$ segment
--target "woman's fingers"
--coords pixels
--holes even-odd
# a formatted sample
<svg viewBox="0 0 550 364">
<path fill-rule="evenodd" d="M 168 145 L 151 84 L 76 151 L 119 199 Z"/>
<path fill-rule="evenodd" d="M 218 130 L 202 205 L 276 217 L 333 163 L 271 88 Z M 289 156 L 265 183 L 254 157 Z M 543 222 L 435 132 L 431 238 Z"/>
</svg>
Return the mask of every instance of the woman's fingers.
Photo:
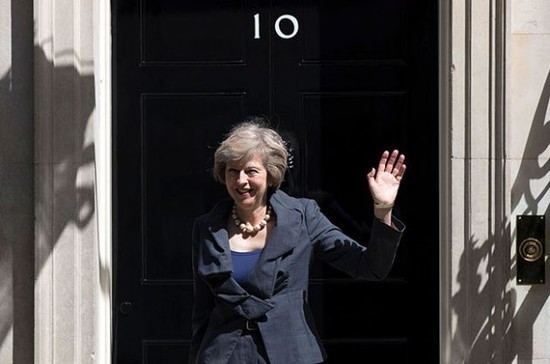
<svg viewBox="0 0 550 364">
<path fill-rule="evenodd" d="M 379 162 L 378 168 L 375 170 L 374 168 L 366 175 L 370 178 L 375 178 L 382 173 L 389 173 L 393 175 L 399 182 L 404 174 L 406 169 L 406 165 L 404 164 L 405 158 L 405 154 L 399 154 L 399 151 L 396 149 L 391 152 L 391 154 L 387 151 L 383 152 Z"/>
<path fill-rule="evenodd" d="M 396 161 L 398 155 L 398 151 L 397 150 L 393 150 L 393 151 L 389 157 L 389 159 L 385 167 L 385 171 L 391 174 L 394 168 L 394 165 Z"/>
<path fill-rule="evenodd" d="M 378 167 L 377 174 L 380 173 L 384 172 L 386 170 L 389 153 L 388 151 L 384 151 L 380 159 Z"/>
<path fill-rule="evenodd" d="M 405 165 L 404 164 L 405 157 L 402 153 L 397 160 L 397 161 L 391 173 L 395 176 L 402 175 L 403 171 L 402 170 Z"/>
<path fill-rule="evenodd" d="M 399 183 L 403 177 L 404 174 L 406 170 L 406 165 L 404 164 L 402 164 L 399 169 L 398 173 L 394 176 Z"/>
</svg>

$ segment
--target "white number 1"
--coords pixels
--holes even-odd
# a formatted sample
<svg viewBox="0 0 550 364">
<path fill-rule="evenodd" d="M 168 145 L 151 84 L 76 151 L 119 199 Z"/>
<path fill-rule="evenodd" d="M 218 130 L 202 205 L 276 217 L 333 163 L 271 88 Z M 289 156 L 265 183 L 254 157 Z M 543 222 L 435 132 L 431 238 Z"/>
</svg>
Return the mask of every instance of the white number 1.
<svg viewBox="0 0 550 364">
<path fill-rule="evenodd" d="M 254 28 L 255 34 L 254 39 L 260 39 L 260 22 L 259 13 L 258 13 L 254 15 L 255 29 Z"/>
</svg>

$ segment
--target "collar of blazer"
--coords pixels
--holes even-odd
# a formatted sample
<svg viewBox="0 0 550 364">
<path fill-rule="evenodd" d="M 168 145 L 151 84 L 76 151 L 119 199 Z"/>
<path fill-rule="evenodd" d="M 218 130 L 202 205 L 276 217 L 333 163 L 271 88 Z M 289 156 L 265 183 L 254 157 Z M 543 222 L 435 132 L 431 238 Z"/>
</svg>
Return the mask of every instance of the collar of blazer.
<svg viewBox="0 0 550 364">
<path fill-rule="evenodd" d="M 276 224 L 273 228 L 257 264 L 247 280 L 247 288 L 251 288 L 263 297 L 271 297 L 275 278 L 277 273 L 276 267 L 280 258 L 292 250 L 299 242 L 299 235 L 304 223 L 303 213 L 304 209 L 299 200 L 291 197 L 279 190 L 270 196 L 270 203 L 277 217 Z M 199 242 L 199 253 L 201 258 L 198 262 L 198 271 L 204 278 L 231 274 L 232 266 L 227 227 L 227 217 L 231 210 L 232 200 L 224 200 L 215 206 L 211 212 L 201 217 L 198 221 L 198 227 L 201 238 Z"/>
</svg>

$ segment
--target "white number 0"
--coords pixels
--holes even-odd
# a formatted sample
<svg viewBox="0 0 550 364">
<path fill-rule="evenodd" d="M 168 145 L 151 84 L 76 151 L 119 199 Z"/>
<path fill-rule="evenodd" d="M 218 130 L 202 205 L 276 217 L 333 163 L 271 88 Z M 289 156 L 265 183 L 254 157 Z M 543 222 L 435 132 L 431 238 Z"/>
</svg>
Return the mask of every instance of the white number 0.
<svg viewBox="0 0 550 364">
<path fill-rule="evenodd" d="M 299 24 L 297 19 L 293 16 L 288 14 L 284 14 L 279 17 L 276 21 L 274 27 L 277 34 L 280 38 L 285 39 L 290 39 L 294 37 L 298 32 L 299 28 Z M 280 28 L 280 22 L 285 19 L 289 20 L 293 26 L 293 31 L 289 34 L 284 34 Z M 260 39 L 260 17 L 259 13 L 254 15 L 254 21 L 255 25 L 254 30 L 255 32 L 254 39 Z"/>
</svg>

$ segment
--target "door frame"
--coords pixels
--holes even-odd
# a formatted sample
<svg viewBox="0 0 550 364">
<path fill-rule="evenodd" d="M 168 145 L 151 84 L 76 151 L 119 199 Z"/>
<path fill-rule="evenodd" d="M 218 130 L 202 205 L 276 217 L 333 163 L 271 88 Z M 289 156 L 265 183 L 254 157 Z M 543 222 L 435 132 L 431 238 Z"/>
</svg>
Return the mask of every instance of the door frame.
<svg viewBox="0 0 550 364">
<path fill-rule="evenodd" d="M 438 23 L 439 35 L 438 39 L 439 51 L 439 122 L 439 236 L 439 317 L 440 339 L 439 343 L 440 363 L 449 363 L 451 358 L 451 340 L 452 336 L 451 319 L 451 298 L 449 294 L 451 286 L 451 251 L 450 244 L 445 243 L 451 241 L 452 216 L 451 191 L 451 162 L 452 152 L 451 123 L 452 119 L 451 106 L 451 84 L 452 56 L 451 31 L 452 9 L 450 0 L 440 0 L 439 4 Z"/>
<path fill-rule="evenodd" d="M 111 0 L 96 0 L 94 4 L 93 25 L 94 29 L 93 34 L 94 39 L 93 50 L 96 103 L 96 108 L 94 114 L 94 131 L 96 182 L 96 214 L 97 224 L 96 237 L 97 260 L 96 287 L 94 295 L 97 304 L 95 332 L 96 361 L 100 363 L 111 364 L 114 345 L 113 303 L 114 291 L 113 286 L 115 266 L 113 258 L 113 232 L 115 228 L 113 195 L 113 148 L 116 136 L 113 132 L 112 112 L 113 108 L 112 85 L 113 78 L 112 71 L 112 33 Z"/>
<path fill-rule="evenodd" d="M 107 364 L 111 364 L 115 337 L 113 320 L 114 316 L 113 286 L 115 266 L 113 254 L 113 232 L 116 228 L 113 211 L 115 205 L 112 196 L 114 168 L 113 147 L 116 143 L 116 135 L 113 131 L 113 104 L 112 87 L 113 83 L 112 64 L 112 26 L 111 9 L 111 0 L 97 0 L 94 7 L 94 72 L 96 80 L 96 113 L 95 117 L 97 205 L 98 229 L 98 277 L 96 291 L 98 310 L 97 324 L 96 328 L 97 360 Z M 451 119 L 451 55 L 452 51 L 451 36 L 451 23 L 453 11 L 450 0 L 439 0 L 438 25 L 439 30 L 438 47 L 439 67 L 438 71 L 439 85 L 439 197 L 440 214 L 438 223 L 440 235 L 439 252 L 439 292 L 440 308 L 439 317 L 440 337 L 439 341 L 440 355 L 440 362 L 449 362 L 451 349 L 451 311 L 449 291 L 451 287 L 450 247 L 452 222 L 451 190 Z"/>
</svg>

